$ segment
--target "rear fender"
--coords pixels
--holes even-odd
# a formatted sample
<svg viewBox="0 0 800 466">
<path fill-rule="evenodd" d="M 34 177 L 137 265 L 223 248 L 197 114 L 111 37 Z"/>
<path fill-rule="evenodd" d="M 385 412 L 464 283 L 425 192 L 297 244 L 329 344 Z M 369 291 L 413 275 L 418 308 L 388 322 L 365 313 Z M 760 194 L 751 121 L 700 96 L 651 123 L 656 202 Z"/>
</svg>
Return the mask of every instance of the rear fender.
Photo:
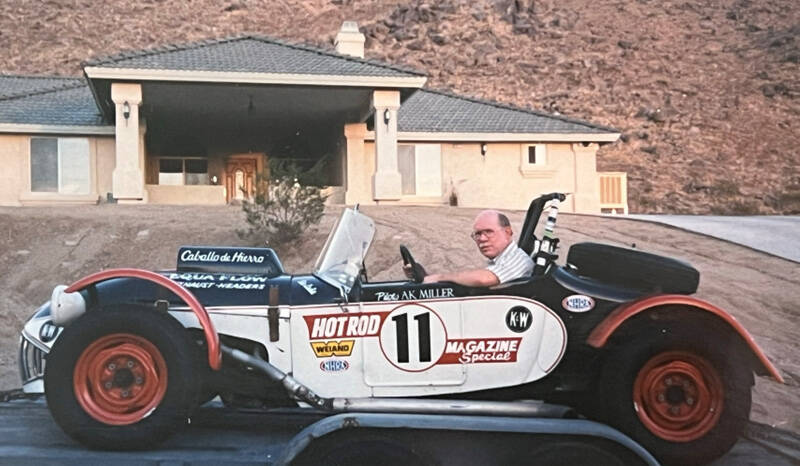
<svg viewBox="0 0 800 466">
<path fill-rule="evenodd" d="M 85 277 L 70 285 L 64 292 L 69 293 L 79 291 L 91 285 L 114 278 L 137 278 L 155 283 L 167 289 L 183 300 L 193 312 L 197 318 L 203 331 L 207 343 L 209 367 L 217 371 L 221 366 L 221 357 L 219 337 L 205 308 L 192 293 L 176 282 L 157 273 L 140 269 L 122 268 L 120 269 L 109 269 Z"/>
<path fill-rule="evenodd" d="M 735 318 L 725 311 L 707 302 L 685 295 L 656 295 L 625 304 L 617 308 L 595 327 L 586 340 L 589 345 L 596 348 L 603 348 L 609 339 L 620 326 L 633 317 L 665 305 L 678 305 L 692 308 L 702 312 L 709 313 L 720 319 L 739 335 L 749 348 L 759 363 L 756 372 L 760 374 L 768 374 L 781 383 L 785 383 L 783 378 L 777 369 L 768 359 L 749 333 Z"/>
</svg>

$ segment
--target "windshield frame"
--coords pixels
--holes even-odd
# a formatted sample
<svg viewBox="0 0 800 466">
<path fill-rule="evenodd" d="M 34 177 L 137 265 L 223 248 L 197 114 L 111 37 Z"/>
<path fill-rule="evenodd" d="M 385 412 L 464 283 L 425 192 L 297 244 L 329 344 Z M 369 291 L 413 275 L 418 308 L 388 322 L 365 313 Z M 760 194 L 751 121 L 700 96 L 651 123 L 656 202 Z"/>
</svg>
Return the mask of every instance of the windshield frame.
<svg viewBox="0 0 800 466">
<path fill-rule="evenodd" d="M 374 239 L 375 229 L 375 222 L 356 208 L 346 208 L 333 227 L 319 255 L 314 267 L 313 274 L 327 283 L 341 290 L 343 296 L 348 295 L 355 284 L 363 268 L 364 260 Z"/>
</svg>

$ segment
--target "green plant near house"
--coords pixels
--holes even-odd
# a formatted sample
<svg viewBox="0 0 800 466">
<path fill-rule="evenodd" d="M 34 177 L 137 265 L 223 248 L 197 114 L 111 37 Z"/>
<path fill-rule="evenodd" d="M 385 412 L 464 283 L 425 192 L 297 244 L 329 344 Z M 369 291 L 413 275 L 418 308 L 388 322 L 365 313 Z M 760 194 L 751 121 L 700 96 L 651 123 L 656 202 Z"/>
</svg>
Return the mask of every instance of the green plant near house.
<svg viewBox="0 0 800 466">
<path fill-rule="evenodd" d="M 236 231 L 240 238 L 253 240 L 255 244 L 266 244 L 272 246 L 277 246 L 296 239 L 310 226 L 318 223 L 323 215 L 326 196 L 322 194 L 320 187 L 312 184 L 303 184 L 299 180 L 308 181 L 315 179 L 314 171 L 322 171 L 316 164 L 311 170 L 301 172 L 291 164 L 271 163 L 269 172 L 257 174 L 255 195 L 250 199 L 245 199 L 242 205 L 248 228 Z"/>
</svg>

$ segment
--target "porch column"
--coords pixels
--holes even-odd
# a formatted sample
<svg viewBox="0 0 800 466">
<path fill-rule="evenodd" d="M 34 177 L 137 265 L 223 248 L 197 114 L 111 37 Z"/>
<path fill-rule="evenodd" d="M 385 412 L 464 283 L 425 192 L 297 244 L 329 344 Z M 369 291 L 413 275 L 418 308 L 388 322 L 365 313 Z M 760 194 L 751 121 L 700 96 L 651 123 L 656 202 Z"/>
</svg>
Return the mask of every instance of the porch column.
<svg viewBox="0 0 800 466">
<path fill-rule="evenodd" d="M 575 188 L 573 197 L 574 201 L 574 212 L 578 213 L 593 214 L 600 213 L 600 208 L 599 177 L 596 166 L 596 153 L 599 147 L 596 143 L 585 145 L 582 143 L 573 143 L 572 147 L 575 163 L 574 167 L 575 179 Z"/>
<path fill-rule="evenodd" d="M 372 202 L 371 175 L 374 170 L 373 160 L 369 160 L 365 150 L 365 139 L 367 131 L 367 127 L 366 123 L 352 123 L 344 125 L 344 132 L 346 139 L 346 181 L 345 204 L 350 205 L 358 203 Z"/>
<path fill-rule="evenodd" d="M 111 83 L 111 96 L 116 108 L 116 131 L 115 142 L 116 162 L 112 177 L 112 190 L 114 198 L 121 203 L 146 202 L 146 197 L 144 173 L 144 126 L 139 123 L 139 108 L 142 101 L 141 84 L 125 83 Z"/>
<path fill-rule="evenodd" d="M 372 104 L 374 111 L 376 170 L 373 176 L 373 197 L 376 201 L 387 200 L 399 200 L 402 193 L 401 176 L 398 170 L 397 129 L 397 111 L 400 105 L 400 91 L 373 91 Z"/>
</svg>

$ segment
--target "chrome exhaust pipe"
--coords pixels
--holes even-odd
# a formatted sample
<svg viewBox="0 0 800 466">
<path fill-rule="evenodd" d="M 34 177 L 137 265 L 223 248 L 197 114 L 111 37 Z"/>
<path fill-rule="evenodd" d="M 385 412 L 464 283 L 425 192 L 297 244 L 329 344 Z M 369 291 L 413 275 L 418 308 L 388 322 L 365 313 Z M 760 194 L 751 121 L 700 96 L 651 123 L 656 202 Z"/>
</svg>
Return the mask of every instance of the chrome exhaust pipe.
<svg viewBox="0 0 800 466">
<path fill-rule="evenodd" d="M 282 385 L 290 395 L 319 409 L 336 412 L 364 412 L 385 413 L 465 415 L 550 418 L 573 418 L 577 417 L 572 408 L 538 401 L 518 401 L 510 402 L 467 400 L 400 398 L 323 398 L 295 379 L 268 362 L 236 349 L 221 345 L 222 352 L 234 359 L 262 372 L 270 379 Z"/>
<path fill-rule="evenodd" d="M 498 401 L 436 399 L 405 398 L 337 398 L 332 400 L 334 411 L 345 412 L 389 412 L 413 414 L 435 414 L 489 416 L 522 417 L 555 418 L 573 418 L 577 416 L 572 409 L 565 406 L 550 404 L 539 401 L 510 401 L 506 402 Z"/>
<path fill-rule="evenodd" d="M 332 400 L 319 397 L 319 396 L 295 379 L 268 362 L 239 350 L 231 348 L 221 344 L 220 346 L 223 353 L 231 357 L 236 360 L 264 373 L 270 379 L 282 385 L 290 395 L 319 409 L 330 410 L 332 405 Z"/>
</svg>

